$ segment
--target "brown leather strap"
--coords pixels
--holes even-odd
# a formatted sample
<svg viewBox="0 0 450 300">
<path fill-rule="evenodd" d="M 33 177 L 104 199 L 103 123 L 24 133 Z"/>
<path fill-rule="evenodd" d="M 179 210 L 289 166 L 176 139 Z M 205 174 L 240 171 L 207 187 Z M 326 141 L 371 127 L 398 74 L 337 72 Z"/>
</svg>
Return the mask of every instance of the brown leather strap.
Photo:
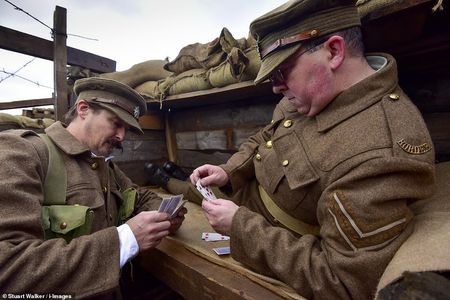
<svg viewBox="0 0 450 300">
<path fill-rule="evenodd" d="M 108 99 L 96 97 L 89 99 L 94 102 L 98 102 L 102 103 L 111 104 L 117 106 L 121 108 L 133 116 L 134 116 L 134 109 L 135 107 L 131 105 L 128 105 L 122 101 L 120 101 L 113 99 Z"/>
<path fill-rule="evenodd" d="M 264 49 L 261 48 L 261 44 L 259 42 L 259 51 L 261 59 L 262 59 L 270 53 L 277 49 L 278 48 L 294 43 L 301 41 L 310 39 L 315 37 L 319 34 L 318 30 L 314 29 L 309 31 L 300 33 L 289 37 L 282 38 L 277 40 L 273 43 L 268 46 Z"/>
</svg>

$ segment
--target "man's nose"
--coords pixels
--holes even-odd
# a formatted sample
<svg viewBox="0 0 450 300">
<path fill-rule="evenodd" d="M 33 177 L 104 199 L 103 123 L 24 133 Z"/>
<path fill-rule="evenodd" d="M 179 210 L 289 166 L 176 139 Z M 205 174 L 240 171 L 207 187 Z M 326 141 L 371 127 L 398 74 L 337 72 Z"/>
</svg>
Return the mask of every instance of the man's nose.
<svg viewBox="0 0 450 300">
<path fill-rule="evenodd" d="M 272 90 L 274 94 L 280 94 L 282 93 L 288 89 L 286 85 L 283 83 L 272 83 Z"/>
<path fill-rule="evenodd" d="M 116 135 L 117 141 L 118 139 L 121 143 L 123 141 L 126 133 L 126 131 L 125 127 L 121 127 L 117 129 Z"/>
</svg>

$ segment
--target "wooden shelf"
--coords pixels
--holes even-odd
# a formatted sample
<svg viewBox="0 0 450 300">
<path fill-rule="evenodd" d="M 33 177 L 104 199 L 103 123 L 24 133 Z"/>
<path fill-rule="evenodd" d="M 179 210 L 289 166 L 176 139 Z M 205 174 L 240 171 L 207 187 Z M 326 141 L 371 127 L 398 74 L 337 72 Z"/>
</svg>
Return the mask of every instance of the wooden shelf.
<svg viewBox="0 0 450 300">
<path fill-rule="evenodd" d="M 226 86 L 222 88 L 216 88 L 169 96 L 163 100 L 162 106 L 162 110 L 166 110 L 170 109 L 218 104 L 258 97 L 268 98 L 269 97 L 278 98 L 280 97 L 272 93 L 272 86 L 270 82 L 266 81 L 258 85 L 254 85 L 253 81 L 246 81 Z M 147 105 L 150 110 L 160 109 L 160 102 L 156 100 L 147 100 Z"/>
</svg>

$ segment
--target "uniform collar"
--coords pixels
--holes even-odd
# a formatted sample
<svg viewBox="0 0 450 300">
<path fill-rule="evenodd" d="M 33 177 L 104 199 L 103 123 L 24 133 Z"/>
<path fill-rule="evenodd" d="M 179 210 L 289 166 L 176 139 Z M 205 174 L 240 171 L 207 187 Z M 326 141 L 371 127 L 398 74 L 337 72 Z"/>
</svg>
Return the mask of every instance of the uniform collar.
<svg viewBox="0 0 450 300">
<path fill-rule="evenodd" d="M 322 112 L 316 116 L 317 126 L 319 132 L 324 132 L 372 105 L 380 101 L 385 94 L 395 89 L 398 83 L 396 61 L 391 55 L 384 54 L 373 54 L 366 57 L 369 63 L 377 72 L 357 83 L 337 96 Z"/>
<path fill-rule="evenodd" d="M 69 155 L 78 155 L 86 152 L 90 154 L 90 150 L 77 139 L 65 128 L 66 126 L 59 121 L 53 124 L 45 130 L 46 133 L 59 148 L 64 152 Z"/>
</svg>

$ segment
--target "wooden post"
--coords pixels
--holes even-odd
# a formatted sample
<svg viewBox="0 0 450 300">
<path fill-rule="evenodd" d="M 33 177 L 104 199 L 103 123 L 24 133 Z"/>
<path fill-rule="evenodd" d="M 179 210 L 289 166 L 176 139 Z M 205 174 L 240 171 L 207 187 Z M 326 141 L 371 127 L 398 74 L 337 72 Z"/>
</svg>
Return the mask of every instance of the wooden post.
<svg viewBox="0 0 450 300">
<path fill-rule="evenodd" d="M 67 72 L 67 48 L 66 44 L 67 36 L 67 10 L 62 7 L 56 6 L 54 14 L 53 36 L 54 40 L 54 82 L 55 114 L 55 120 L 62 120 L 64 115 L 69 109 L 66 74 Z"/>
</svg>

